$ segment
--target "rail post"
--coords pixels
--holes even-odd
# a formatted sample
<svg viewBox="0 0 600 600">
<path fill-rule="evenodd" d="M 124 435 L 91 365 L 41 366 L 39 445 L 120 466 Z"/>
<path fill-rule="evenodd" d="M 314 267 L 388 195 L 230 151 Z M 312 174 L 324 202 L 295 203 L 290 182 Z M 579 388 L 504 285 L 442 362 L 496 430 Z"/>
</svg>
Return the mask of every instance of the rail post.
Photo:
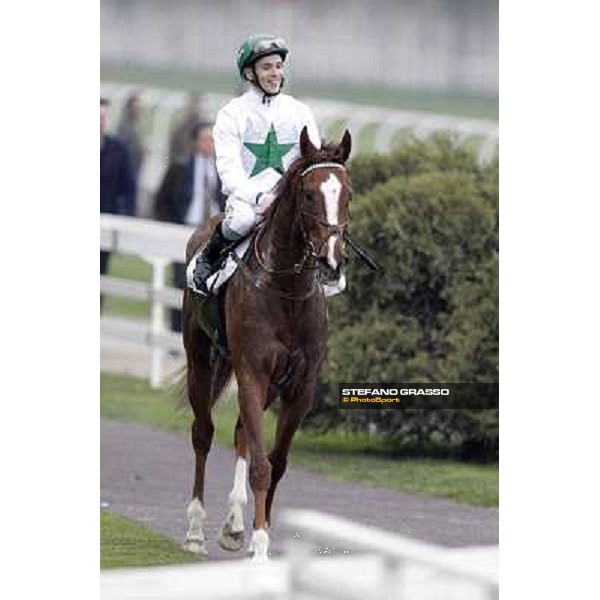
<svg viewBox="0 0 600 600">
<path fill-rule="evenodd" d="M 161 385 L 162 379 L 162 370 L 164 355 L 164 351 L 161 346 L 159 338 L 163 334 L 165 321 L 164 314 L 164 305 L 160 297 L 160 292 L 165 289 L 165 274 L 168 261 L 163 258 L 149 258 L 148 260 L 152 266 L 152 274 L 151 295 L 150 299 L 151 307 L 151 336 L 150 343 L 151 347 L 150 368 L 150 386 L 155 389 Z"/>
</svg>

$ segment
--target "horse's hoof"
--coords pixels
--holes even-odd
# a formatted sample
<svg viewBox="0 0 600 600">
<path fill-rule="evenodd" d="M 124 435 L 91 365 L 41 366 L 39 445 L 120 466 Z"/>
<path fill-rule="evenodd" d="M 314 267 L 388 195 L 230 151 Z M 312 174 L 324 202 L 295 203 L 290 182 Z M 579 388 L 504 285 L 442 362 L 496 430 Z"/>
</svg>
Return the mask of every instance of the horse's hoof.
<svg viewBox="0 0 600 600">
<path fill-rule="evenodd" d="M 260 564 L 268 562 L 268 552 L 269 538 L 267 532 L 263 529 L 259 530 L 254 530 L 246 553 L 249 558 L 250 556 L 250 562 L 254 564 Z"/>
<path fill-rule="evenodd" d="M 234 552 L 241 550 L 244 544 L 244 531 L 233 532 L 228 524 L 224 524 L 221 530 L 219 540 L 219 544 L 222 549 L 227 551 Z"/>
<path fill-rule="evenodd" d="M 187 539 L 182 545 L 182 549 L 184 550 L 200 556 L 208 556 L 208 551 L 206 547 L 206 542 L 202 540 Z"/>
</svg>

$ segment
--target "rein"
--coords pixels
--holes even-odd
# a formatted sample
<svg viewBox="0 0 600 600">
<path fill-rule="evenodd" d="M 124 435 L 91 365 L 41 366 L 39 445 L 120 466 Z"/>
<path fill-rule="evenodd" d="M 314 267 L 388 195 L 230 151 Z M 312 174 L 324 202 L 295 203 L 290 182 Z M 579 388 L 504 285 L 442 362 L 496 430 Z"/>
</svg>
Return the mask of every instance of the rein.
<svg viewBox="0 0 600 600">
<path fill-rule="evenodd" d="M 326 229 L 330 233 L 323 245 L 324 246 L 332 235 L 339 235 L 344 237 L 349 221 L 347 220 L 340 224 L 330 224 L 318 215 L 303 210 L 303 206 L 301 206 L 300 214 L 311 218 L 320 226 Z M 302 178 L 306 175 L 314 170 L 321 168 L 335 168 L 345 170 L 344 166 L 338 163 L 332 162 L 321 162 L 310 166 L 303 170 L 300 176 Z M 304 223 L 302 220 L 302 230 L 306 242 L 306 235 L 304 227 Z M 322 249 L 321 246 L 316 254 L 317 257 Z M 301 182 L 301 192 L 304 190 L 303 185 Z"/>
<path fill-rule="evenodd" d="M 270 286 L 265 280 L 255 277 L 247 264 L 238 257 L 234 252 L 232 256 L 242 273 L 250 282 L 258 290 L 272 294 L 280 298 L 297 301 L 302 301 L 307 299 L 314 295 L 317 291 L 318 287 L 315 280 L 310 290 L 304 294 L 298 295 L 291 294 Z"/>
<path fill-rule="evenodd" d="M 287 275 L 292 276 L 299 276 L 307 269 L 318 269 L 317 260 L 322 247 L 317 249 L 314 244 L 308 237 L 304 223 L 302 218 L 300 224 L 304 247 L 304 251 L 299 261 L 289 268 L 275 269 L 266 264 L 259 249 L 259 244 L 263 237 L 265 231 L 264 227 L 259 230 L 254 238 L 252 245 L 253 254 L 260 269 L 270 275 L 279 276 Z M 242 269 L 245 276 L 249 277 L 254 287 L 263 291 L 272 293 L 282 298 L 293 300 L 305 300 L 317 292 L 318 286 L 315 279 L 312 287 L 307 293 L 297 296 L 282 291 L 269 284 L 263 279 L 253 276 L 247 266 L 237 259 L 237 263 Z M 327 229 L 329 234 L 323 245 L 325 245 L 332 235 L 344 236 L 348 225 L 348 220 L 341 224 L 333 225 L 324 220 L 318 215 L 303 210 L 303 203 L 304 197 L 301 199 L 300 216 L 314 219 L 318 225 Z M 321 168 L 333 168 L 345 170 L 343 165 L 333 162 L 320 162 L 309 166 L 300 173 L 301 181 L 308 173 Z M 303 192 L 303 184 L 301 183 L 299 193 Z"/>
<path fill-rule="evenodd" d="M 303 219 L 301 222 L 301 231 L 305 246 L 303 255 L 299 262 L 290 267 L 282 269 L 274 269 L 265 264 L 260 255 L 258 244 L 263 235 L 264 229 L 259 230 L 254 239 L 253 248 L 254 255 L 261 269 L 272 275 L 298 275 L 302 273 L 308 261 L 313 263 L 308 268 L 317 268 L 315 264 L 320 252 L 327 241 L 333 235 L 339 235 L 344 236 L 348 225 L 348 221 L 336 225 L 330 224 L 318 215 L 304 211 L 301 203 L 300 214 L 313 219 L 317 222 L 319 226 L 326 228 L 329 233 L 328 238 L 319 249 L 316 249 L 313 243 L 307 236 Z M 300 178 L 303 179 L 306 175 L 314 170 L 322 168 L 335 168 L 345 170 L 344 166 L 338 163 L 332 162 L 320 162 L 309 166 L 300 173 Z M 300 193 L 304 189 L 301 182 Z"/>
<path fill-rule="evenodd" d="M 289 268 L 279 269 L 274 269 L 268 266 L 262 259 L 258 248 L 258 244 L 264 233 L 264 229 L 260 229 L 254 238 L 252 246 L 253 248 L 253 254 L 262 270 L 272 275 L 297 275 L 301 274 L 305 267 L 307 261 L 318 256 L 314 250 L 314 245 L 309 241 L 305 246 L 305 250 L 300 261 Z M 310 268 L 317 268 L 316 265 Z"/>
<path fill-rule="evenodd" d="M 302 215 L 312 218 L 321 226 L 325 228 L 330 232 L 325 244 L 332 235 L 340 235 L 356 253 L 360 260 L 366 264 L 372 271 L 377 272 L 381 269 L 379 266 L 355 241 L 351 239 L 348 233 L 347 228 L 349 224 L 348 220 L 338 225 L 332 225 L 325 221 L 319 216 L 305 211 L 301 211 Z M 341 168 L 345 170 L 344 166 L 338 163 L 328 162 L 317 163 L 307 168 L 301 173 L 301 177 L 315 169 L 324 167 L 333 168 Z M 303 227 L 303 235 L 306 240 L 306 235 Z M 322 246 L 316 254 L 318 256 L 322 248 Z"/>
</svg>

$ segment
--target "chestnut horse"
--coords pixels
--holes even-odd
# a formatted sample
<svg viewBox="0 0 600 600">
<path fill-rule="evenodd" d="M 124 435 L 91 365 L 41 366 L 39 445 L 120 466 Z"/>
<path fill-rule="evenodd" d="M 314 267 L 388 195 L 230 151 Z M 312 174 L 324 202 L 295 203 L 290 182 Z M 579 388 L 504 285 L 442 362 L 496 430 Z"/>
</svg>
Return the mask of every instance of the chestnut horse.
<svg viewBox="0 0 600 600">
<path fill-rule="evenodd" d="M 267 561 L 268 533 L 275 490 L 286 469 L 287 458 L 294 433 L 313 404 L 317 375 L 326 351 L 327 313 L 323 284 L 343 279 L 343 269 L 347 258 L 344 245 L 344 236 L 348 223 L 349 181 L 344 165 L 351 151 L 351 135 L 346 131 L 339 145 L 330 144 L 318 149 L 312 144 L 304 127 L 300 137 L 300 156 L 281 179 L 276 190 L 277 197 L 266 213 L 263 223 L 255 233 L 246 258 L 231 279 L 220 299 L 225 317 L 228 355 L 216 351 L 207 332 L 202 307 L 207 302 L 189 290 L 184 292 L 183 313 L 183 336 L 187 359 L 187 392 L 193 412 L 192 439 L 196 462 L 193 496 L 187 510 L 189 526 L 184 549 L 207 555 L 203 526 L 206 515 L 204 504 L 205 465 L 213 435 L 211 411 L 233 372 L 237 378 L 239 413 L 234 433 L 236 460 L 233 489 L 230 494 L 227 514 L 220 533 L 220 546 L 226 550 L 239 551 L 244 543 L 244 508 L 247 502 L 246 489 L 247 459 L 249 480 L 254 499 L 254 529 L 248 550 L 255 562 Z M 267 454 L 263 432 L 262 413 L 279 394 L 281 398 L 273 449 Z M 186 251 L 188 263 L 208 237 L 218 218 L 194 232 Z"/>
</svg>

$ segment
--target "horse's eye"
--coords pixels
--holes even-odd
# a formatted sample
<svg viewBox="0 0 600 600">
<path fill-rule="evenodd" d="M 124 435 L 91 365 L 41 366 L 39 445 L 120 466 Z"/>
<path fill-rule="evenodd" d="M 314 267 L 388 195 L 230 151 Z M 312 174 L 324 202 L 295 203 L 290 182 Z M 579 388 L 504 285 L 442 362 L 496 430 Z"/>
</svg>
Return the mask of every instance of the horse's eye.
<svg viewBox="0 0 600 600">
<path fill-rule="evenodd" d="M 308 190 L 305 192 L 305 196 L 307 200 L 314 200 L 314 192 Z"/>
</svg>

